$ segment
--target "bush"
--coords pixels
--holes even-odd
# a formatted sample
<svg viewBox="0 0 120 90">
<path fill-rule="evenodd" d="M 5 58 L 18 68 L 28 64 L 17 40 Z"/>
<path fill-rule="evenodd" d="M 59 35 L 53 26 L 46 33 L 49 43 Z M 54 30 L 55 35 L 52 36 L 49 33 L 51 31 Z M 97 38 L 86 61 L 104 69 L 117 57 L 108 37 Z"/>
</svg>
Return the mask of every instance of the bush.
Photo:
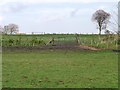
<svg viewBox="0 0 120 90">
<path fill-rule="evenodd" d="M 8 40 L 9 46 L 13 46 L 14 42 L 14 39 L 10 39 Z"/>
</svg>

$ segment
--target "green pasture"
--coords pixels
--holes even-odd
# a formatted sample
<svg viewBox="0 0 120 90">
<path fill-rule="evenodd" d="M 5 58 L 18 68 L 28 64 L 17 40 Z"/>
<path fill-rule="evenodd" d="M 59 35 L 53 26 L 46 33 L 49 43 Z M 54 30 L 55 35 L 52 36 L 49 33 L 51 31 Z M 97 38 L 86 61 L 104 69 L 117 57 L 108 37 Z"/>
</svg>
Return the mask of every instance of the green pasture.
<svg viewBox="0 0 120 90">
<path fill-rule="evenodd" d="M 97 35 L 93 35 L 73 34 L 46 34 L 44 35 L 2 35 L 1 41 L 3 49 L 2 56 L 2 84 L 3 88 L 117 88 L 118 86 L 118 54 L 117 52 L 113 52 L 113 49 L 118 49 L 119 41 L 116 35 L 101 35 L 101 38 Z M 34 46 L 38 46 L 63 45 L 67 45 L 65 44 L 72 45 L 82 45 L 95 47 L 99 48 L 108 49 L 106 50 L 98 51 L 76 50 L 62 49 L 57 50 L 53 49 L 43 50 L 34 50 Z M 32 47 L 33 49 L 26 51 L 28 50 L 17 50 L 16 46 L 19 47 Z M 12 47 L 12 49 L 8 50 L 4 49 L 6 47 Z M 50 43 L 50 42 L 53 38 L 54 39 L 54 43 Z M 15 46 L 15 50 L 11 50 L 14 49 L 14 48 Z"/>
<path fill-rule="evenodd" d="M 51 40 L 54 39 L 54 43 L 56 45 L 60 45 L 58 44 L 62 45 L 60 44 L 64 45 L 68 44 L 69 45 L 76 45 L 77 42 L 77 45 L 84 45 L 91 46 L 99 48 L 110 49 L 117 49 L 119 40 L 118 39 L 117 35 L 101 35 L 100 39 L 99 36 L 100 35 L 92 34 L 84 34 L 86 35 L 82 34 L 44 34 L 42 35 L 3 35 L 2 38 L 2 45 L 3 47 L 12 46 L 37 46 L 52 45 L 53 43 L 50 43 Z"/>
<path fill-rule="evenodd" d="M 13 52 L 7 51 L 3 51 L 2 58 L 2 73 L 3 79 L 2 84 L 3 88 L 118 88 L 118 54 L 114 52 L 110 51 L 82 51 L 74 50 L 70 51 L 60 50 L 45 50 L 41 51 L 35 51 L 31 52 L 27 51 L 23 52 L 11 51 Z"/>
</svg>

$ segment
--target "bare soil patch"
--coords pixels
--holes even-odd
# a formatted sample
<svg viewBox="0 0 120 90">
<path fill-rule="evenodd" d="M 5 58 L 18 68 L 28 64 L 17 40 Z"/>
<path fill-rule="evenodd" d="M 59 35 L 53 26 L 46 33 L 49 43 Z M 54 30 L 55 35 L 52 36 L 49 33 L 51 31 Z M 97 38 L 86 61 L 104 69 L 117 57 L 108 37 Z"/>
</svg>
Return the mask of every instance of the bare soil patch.
<svg viewBox="0 0 120 90">
<path fill-rule="evenodd" d="M 34 51 L 47 50 L 52 50 L 50 49 L 54 50 L 58 49 L 59 50 L 84 50 L 97 51 L 102 50 L 97 48 L 87 46 L 79 45 L 81 46 L 77 45 L 75 46 L 71 45 L 73 46 L 67 45 L 63 45 L 57 46 L 59 45 L 55 46 L 37 46 L 31 47 L 25 46 L 27 47 L 23 46 L 25 47 L 21 46 L 18 46 L 20 47 L 16 46 L 12 47 L 13 46 L 7 47 L 2 47 L 2 51 Z"/>
<path fill-rule="evenodd" d="M 79 48 L 86 49 L 87 50 L 91 50 L 96 51 L 103 50 L 98 48 L 88 46 L 80 45 Z"/>
</svg>

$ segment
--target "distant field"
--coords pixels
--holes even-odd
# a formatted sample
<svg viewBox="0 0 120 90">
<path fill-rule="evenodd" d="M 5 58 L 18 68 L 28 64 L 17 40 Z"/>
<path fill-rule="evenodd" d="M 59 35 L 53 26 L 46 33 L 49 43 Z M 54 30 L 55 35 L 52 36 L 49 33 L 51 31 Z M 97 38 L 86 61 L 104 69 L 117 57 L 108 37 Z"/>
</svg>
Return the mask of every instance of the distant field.
<svg viewBox="0 0 120 90">
<path fill-rule="evenodd" d="M 77 44 L 82 45 L 92 46 L 95 47 L 99 48 L 112 49 L 117 49 L 117 43 L 118 43 L 117 39 L 117 35 L 112 36 L 111 34 L 111 36 L 105 35 L 101 35 L 101 37 L 99 40 L 99 35 L 91 34 L 90 35 L 88 34 L 83 35 L 85 34 L 46 34 L 44 35 L 3 35 L 2 38 L 2 46 L 28 46 L 26 47 L 31 46 L 38 46 L 51 45 L 53 44 L 49 42 L 53 39 L 54 39 L 54 44 L 57 45 L 61 44 L 63 45 L 67 44 L 71 45 L 74 44 L 72 45 L 76 44 L 77 41 Z M 116 38 L 113 38 L 114 37 Z"/>
<path fill-rule="evenodd" d="M 72 50 L 68 51 L 60 50 L 42 50 L 44 51 L 39 51 L 27 52 L 29 51 L 21 52 L 17 52 L 3 51 L 2 59 L 3 57 L 2 66 L 3 74 L 2 72 L 3 80 L 3 88 L 117 88 L 118 86 L 118 54 L 114 52 L 110 51 L 82 51 Z"/>
</svg>

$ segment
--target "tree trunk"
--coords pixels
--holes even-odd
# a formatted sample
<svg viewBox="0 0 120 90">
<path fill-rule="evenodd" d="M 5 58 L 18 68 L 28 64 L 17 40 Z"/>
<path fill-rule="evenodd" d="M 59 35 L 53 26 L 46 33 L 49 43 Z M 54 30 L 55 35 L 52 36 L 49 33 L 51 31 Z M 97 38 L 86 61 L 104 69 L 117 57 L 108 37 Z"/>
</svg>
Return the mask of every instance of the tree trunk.
<svg viewBox="0 0 120 90">
<path fill-rule="evenodd" d="M 99 29 L 99 35 L 101 35 L 101 26 Z"/>
<path fill-rule="evenodd" d="M 99 35 L 101 35 L 102 26 L 100 22 L 99 23 Z"/>
<path fill-rule="evenodd" d="M 12 30 L 10 30 L 10 34 L 12 34 Z"/>
<path fill-rule="evenodd" d="M 100 35 L 101 37 L 101 33 L 102 27 L 101 22 L 98 22 L 99 28 L 99 40 L 101 39 Z"/>
</svg>

